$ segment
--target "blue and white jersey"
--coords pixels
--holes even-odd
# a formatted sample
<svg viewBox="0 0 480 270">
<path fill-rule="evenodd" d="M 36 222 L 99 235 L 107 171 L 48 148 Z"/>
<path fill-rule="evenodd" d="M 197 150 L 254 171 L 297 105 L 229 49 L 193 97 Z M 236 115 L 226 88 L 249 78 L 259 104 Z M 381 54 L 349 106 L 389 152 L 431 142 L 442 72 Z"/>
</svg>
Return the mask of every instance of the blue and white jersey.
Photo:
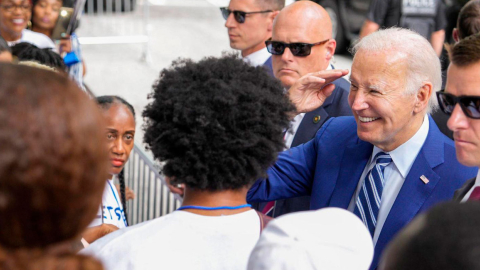
<svg viewBox="0 0 480 270">
<path fill-rule="evenodd" d="M 123 207 L 122 206 L 121 198 L 118 193 L 113 180 L 107 180 L 103 195 L 102 204 L 100 207 L 96 217 L 89 226 L 90 227 L 101 225 L 103 223 L 111 224 L 116 226 L 120 229 L 126 227 L 126 221 Z"/>
</svg>

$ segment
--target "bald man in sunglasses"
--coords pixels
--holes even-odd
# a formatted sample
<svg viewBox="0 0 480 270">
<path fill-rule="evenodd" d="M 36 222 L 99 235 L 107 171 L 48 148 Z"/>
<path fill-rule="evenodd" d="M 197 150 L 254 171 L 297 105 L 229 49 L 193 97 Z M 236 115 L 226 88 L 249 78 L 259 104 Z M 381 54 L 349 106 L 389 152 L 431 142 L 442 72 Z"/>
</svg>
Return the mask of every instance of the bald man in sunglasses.
<svg viewBox="0 0 480 270">
<path fill-rule="evenodd" d="M 464 184 L 465 180 L 477 175 L 478 169 L 464 166 L 457 160 L 453 142 L 441 133 L 428 113 L 437 108 L 435 93 L 441 86 L 441 73 L 440 62 L 429 42 L 417 33 L 407 29 L 393 28 L 378 31 L 360 40 L 353 48 L 354 55 L 350 79 L 351 85 L 348 100 L 354 116 L 330 118 L 309 142 L 280 153 L 277 162 L 267 171 L 268 177 L 255 182 L 246 196 L 249 201 L 261 201 L 311 195 L 310 209 L 318 209 L 326 207 L 337 207 L 349 210 L 358 216 L 369 230 L 375 247 L 374 258 L 370 270 L 376 269 L 381 253 L 392 238 L 418 214 L 443 201 L 450 200 L 454 192 Z M 324 102 L 330 94 L 335 92 L 332 81 L 347 74 L 349 70 L 328 70 L 309 74 L 299 79 L 289 90 L 290 99 L 295 105 L 298 112 L 308 112 Z"/>
<path fill-rule="evenodd" d="M 272 55 L 273 70 L 275 77 L 281 81 L 285 88 L 289 88 L 301 77 L 309 73 L 324 70 L 329 70 L 334 67 L 330 64 L 336 47 L 336 42 L 332 37 L 332 24 L 328 14 L 323 7 L 312 1 L 298 1 L 284 8 L 277 16 L 273 25 L 272 38 L 266 41 L 267 49 Z M 345 79 L 339 78 L 333 82 L 336 90 L 322 105 L 309 112 L 296 115 L 291 124 L 291 128 L 285 133 L 286 146 L 290 148 L 305 143 L 314 138 L 316 133 L 327 120 L 332 117 L 353 115 L 348 104 L 348 93 L 350 85 Z M 310 206 L 310 195 L 265 203 L 261 203 L 257 210 L 274 217 L 293 212 L 308 210 Z"/>
</svg>

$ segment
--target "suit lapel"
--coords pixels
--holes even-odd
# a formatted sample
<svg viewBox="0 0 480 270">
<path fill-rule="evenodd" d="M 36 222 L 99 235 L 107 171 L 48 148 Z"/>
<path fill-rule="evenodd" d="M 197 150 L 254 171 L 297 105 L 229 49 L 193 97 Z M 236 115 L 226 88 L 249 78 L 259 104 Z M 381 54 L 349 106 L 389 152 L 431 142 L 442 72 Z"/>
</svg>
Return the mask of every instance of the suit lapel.
<svg viewBox="0 0 480 270">
<path fill-rule="evenodd" d="M 444 143 L 442 142 L 440 132 L 431 132 L 438 127 L 431 125 L 435 122 L 430 118 L 429 133 L 422 148 L 414 162 L 396 199 L 386 219 L 376 244 L 375 249 L 375 255 L 372 267 L 377 263 L 380 255 L 380 251 L 384 249 L 388 243 L 400 229 L 410 222 L 418 213 L 426 201 L 431 195 L 441 178 L 432 169 L 444 162 L 444 156 L 437 153 L 444 153 Z M 421 179 L 422 175 L 426 177 L 429 181 L 426 185 Z"/>
<path fill-rule="evenodd" d="M 461 202 L 468 192 L 474 185 L 476 180 L 476 177 L 473 177 L 475 178 L 470 179 L 459 189 L 454 192 L 453 200 L 457 202 Z"/>
<path fill-rule="evenodd" d="M 358 185 L 359 180 L 368 161 L 371 156 L 373 145 L 369 143 L 356 139 L 358 140 L 345 148 L 341 162 L 342 166 L 339 173 L 337 182 L 329 204 L 329 206 L 347 209 Z"/>
<path fill-rule="evenodd" d="M 312 139 L 315 135 L 318 130 L 329 117 L 328 113 L 325 110 L 322 106 L 311 112 L 305 114 L 298 128 L 293 141 L 292 142 L 291 147 L 294 147 L 302 143 L 304 143 Z"/>
<path fill-rule="evenodd" d="M 306 142 L 314 138 L 316 133 L 320 128 L 323 124 L 330 116 L 325 109 L 332 104 L 334 99 L 334 95 L 332 93 L 325 101 L 323 105 L 313 111 L 305 114 L 303 119 L 298 128 L 293 141 L 292 142 L 291 147 L 294 147 L 298 145 Z M 319 120 L 315 119 L 319 117 Z"/>
</svg>

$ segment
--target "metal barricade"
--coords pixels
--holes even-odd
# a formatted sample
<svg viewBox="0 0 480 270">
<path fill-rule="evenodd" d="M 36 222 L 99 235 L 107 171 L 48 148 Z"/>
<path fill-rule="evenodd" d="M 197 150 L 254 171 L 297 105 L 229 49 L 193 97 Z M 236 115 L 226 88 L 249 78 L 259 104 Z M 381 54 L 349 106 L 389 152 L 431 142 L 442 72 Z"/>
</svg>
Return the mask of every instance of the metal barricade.
<svg viewBox="0 0 480 270">
<path fill-rule="evenodd" d="M 135 145 L 132 151 L 128 162 L 124 168 L 124 174 L 126 186 L 131 188 L 135 193 L 135 199 L 127 202 L 127 213 L 129 226 L 165 215 L 174 211 L 181 205 L 181 198 L 177 195 L 170 192 L 165 182 L 164 176 L 160 174 L 158 168 L 144 152 L 139 146 Z"/>
<path fill-rule="evenodd" d="M 89 35 L 79 35 L 79 40 L 81 45 L 126 44 L 138 43 L 143 44 L 142 48 L 141 59 L 145 61 L 149 60 L 150 13 L 150 5 L 148 0 L 119 0 L 87 0 L 84 14 L 81 18 L 80 26 L 80 31 Z"/>
</svg>

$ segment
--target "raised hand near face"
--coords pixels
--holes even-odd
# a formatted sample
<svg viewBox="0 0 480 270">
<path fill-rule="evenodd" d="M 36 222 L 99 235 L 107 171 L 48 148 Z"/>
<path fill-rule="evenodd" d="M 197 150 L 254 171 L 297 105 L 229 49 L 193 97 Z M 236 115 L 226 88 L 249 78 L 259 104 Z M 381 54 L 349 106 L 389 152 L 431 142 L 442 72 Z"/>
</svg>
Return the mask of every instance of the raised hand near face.
<svg viewBox="0 0 480 270">
<path fill-rule="evenodd" d="M 329 97 L 335 88 L 335 87 L 331 82 L 348 74 L 348 70 L 334 69 L 336 70 L 326 70 L 307 74 L 296 81 L 289 90 L 289 97 L 291 101 L 296 107 L 298 113 L 303 113 L 311 111 L 323 105 L 327 97 Z"/>
</svg>

